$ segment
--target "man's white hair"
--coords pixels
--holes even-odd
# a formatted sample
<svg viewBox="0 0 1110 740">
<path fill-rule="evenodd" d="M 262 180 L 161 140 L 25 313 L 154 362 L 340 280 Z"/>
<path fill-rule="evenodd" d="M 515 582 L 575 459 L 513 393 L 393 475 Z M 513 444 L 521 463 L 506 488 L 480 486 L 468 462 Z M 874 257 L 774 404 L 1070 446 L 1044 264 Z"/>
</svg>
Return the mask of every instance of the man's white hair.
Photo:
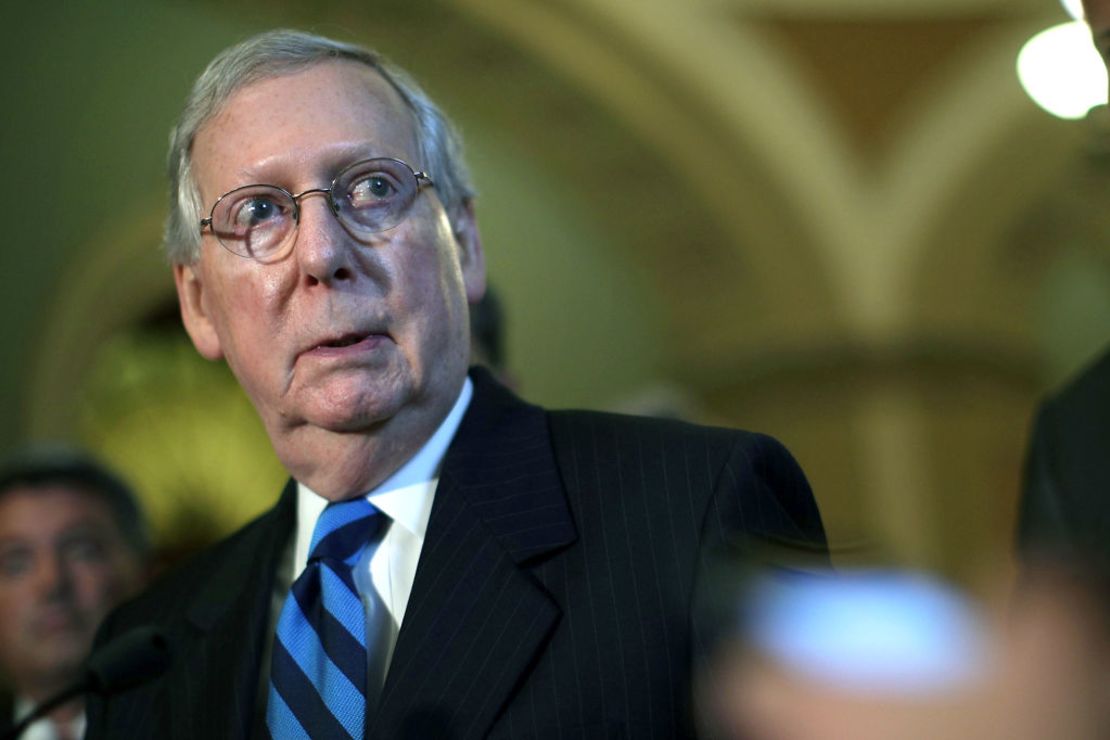
<svg viewBox="0 0 1110 740">
<path fill-rule="evenodd" d="M 413 115 L 416 143 L 421 161 L 417 165 L 426 169 L 453 223 L 461 208 L 476 195 L 462 155 L 461 142 L 452 123 L 409 75 L 388 62 L 379 54 L 366 48 L 299 31 L 277 30 L 256 35 L 221 52 L 196 80 L 178 122 L 171 132 L 168 165 L 170 185 L 170 205 L 164 232 L 164 251 L 172 264 L 193 264 L 199 257 L 201 238 L 199 221 L 205 214 L 191 166 L 192 148 L 198 130 L 214 116 L 236 91 L 257 81 L 295 73 L 321 62 L 347 60 L 366 65 L 382 76 L 398 93 Z"/>
</svg>

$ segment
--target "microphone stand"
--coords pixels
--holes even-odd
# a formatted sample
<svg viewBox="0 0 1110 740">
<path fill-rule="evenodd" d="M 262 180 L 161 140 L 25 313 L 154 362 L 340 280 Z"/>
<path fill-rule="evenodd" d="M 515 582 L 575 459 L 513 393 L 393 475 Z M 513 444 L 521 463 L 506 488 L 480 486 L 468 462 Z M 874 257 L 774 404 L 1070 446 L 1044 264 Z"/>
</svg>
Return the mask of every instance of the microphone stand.
<svg viewBox="0 0 1110 740">
<path fill-rule="evenodd" d="M 8 730 L 3 736 L 3 740 L 17 740 L 29 726 L 60 706 L 86 693 L 90 688 L 84 680 L 72 684 L 35 707 L 31 713 L 25 716 Z"/>
<path fill-rule="evenodd" d="M 140 627 L 123 634 L 95 651 L 88 660 L 81 678 L 40 704 L 29 714 L 9 729 L 0 740 L 17 740 L 29 726 L 59 706 L 89 692 L 108 694 L 134 687 L 160 675 L 169 667 L 171 657 L 168 640 L 161 631 L 153 627 Z"/>
</svg>

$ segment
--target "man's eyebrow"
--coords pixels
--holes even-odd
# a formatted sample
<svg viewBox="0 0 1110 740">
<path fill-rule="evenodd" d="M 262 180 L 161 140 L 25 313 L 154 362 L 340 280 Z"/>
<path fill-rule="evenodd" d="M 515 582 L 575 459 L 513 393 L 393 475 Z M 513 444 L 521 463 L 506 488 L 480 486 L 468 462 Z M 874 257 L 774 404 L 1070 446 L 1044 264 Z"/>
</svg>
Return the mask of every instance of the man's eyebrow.
<svg viewBox="0 0 1110 740">
<path fill-rule="evenodd" d="M 326 170 L 339 170 L 358 161 L 377 158 L 392 157 L 404 158 L 404 153 L 391 153 L 382 149 L 380 142 L 367 140 L 347 142 L 331 151 L 322 153 L 318 163 Z M 266 178 L 290 172 L 298 173 L 310 163 L 302 159 L 289 159 L 281 152 L 260 161 L 243 165 L 237 172 L 238 178 L 255 182 L 261 182 Z"/>
</svg>

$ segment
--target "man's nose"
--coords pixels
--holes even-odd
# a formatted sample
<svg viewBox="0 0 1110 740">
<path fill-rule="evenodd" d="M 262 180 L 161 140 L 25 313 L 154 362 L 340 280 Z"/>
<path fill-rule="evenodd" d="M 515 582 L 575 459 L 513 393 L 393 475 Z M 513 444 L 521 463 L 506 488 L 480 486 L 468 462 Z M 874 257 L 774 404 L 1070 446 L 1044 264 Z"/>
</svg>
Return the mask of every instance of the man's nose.
<svg viewBox="0 0 1110 740">
<path fill-rule="evenodd" d="M 72 585 L 72 575 L 69 565 L 61 554 L 51 553 L 39 558 L 35 568 L 36 586 L 40 593 L 51 597 L 55 597 L 68 593 Z"/>
<path fill-rule="evenodd" d="M 332 209 L 330 197 L 327 191 L 315 190 L 301 194 L 299 220 L 294 254 L 306 278 L 313 283 L 327 284 L 347 279 L 351 276 L 351 251 L 355 244 Z"/>
</svg>

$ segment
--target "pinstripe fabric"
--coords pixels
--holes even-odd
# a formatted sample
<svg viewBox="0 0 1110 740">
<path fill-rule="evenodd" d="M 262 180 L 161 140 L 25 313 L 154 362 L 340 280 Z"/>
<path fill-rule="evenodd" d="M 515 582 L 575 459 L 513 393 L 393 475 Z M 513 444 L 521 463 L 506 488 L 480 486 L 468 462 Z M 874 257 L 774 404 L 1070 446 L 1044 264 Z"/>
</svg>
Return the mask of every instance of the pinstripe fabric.
<svg viewBox="0 0 1110 740">
<path fill-rule="evenodd" d="M 360 738 L 364 735 L 367 681 L 367 649 L 366 616 L 350 569 L 380 526 L 383 518 L 374 506 L 362 497 L 328 505 L 318 519 L 313 534 L 306 570 L 293 583 L 278 620 L 272 656 L 267 725 L 274 740 L 301 738 L 308 736 L 334 738 Z"/>
<path fill-rule="evenodd" d="M 674 738 L 694 735 L 690 690 L 698 639 L 690 621 L 701 573 L 717 556 L 748 536 L 824 543 L 820 520 L 804 475 L 783 448 L 769 437 L 734 431 L 584 412 L 546 412 L 491 393 L 487 384 L 476 383 L 476 401 L 447 457 L 409 607 L 383 697 L 383 709 L 372 726 L 374 737 L 527 738 Z"/>
<path fill-rule="evenodd" d="M 547 412 L 519 401 L 483 374 L 474 371 L 475 396 L 445 460 L 412 593 L 376 714 L 370 718 L 366 737 L 463 740 L 473 738 L 678 738 L 694 736 L 690 687 L 702 637 L 690 617 L 711 561 L 751 536 L 824 542 L 820 519 L 804 476 L 787 452 L 771 438 L 743 432 L 584 412 Z M 166 694 L 156 715 L 123 698 L 111 701 L 105 716 L 116 728 L 140 715 L 139 735 L 156 726 L 174 737 L 234 736 L 230 733 L 190 733 L 202 724 L 189 713 L 202 711 L 197 703 L 170 703 Z M 152 607 L 132 608 L 112 629 L 123 629 Z M 225 631 L 214 622 L 204 641 L 224 640 Z M 229 702 L 205 691 L 216 712 Z M 105 736 L 98 706 L 96 739 Z"/>
</svg>

